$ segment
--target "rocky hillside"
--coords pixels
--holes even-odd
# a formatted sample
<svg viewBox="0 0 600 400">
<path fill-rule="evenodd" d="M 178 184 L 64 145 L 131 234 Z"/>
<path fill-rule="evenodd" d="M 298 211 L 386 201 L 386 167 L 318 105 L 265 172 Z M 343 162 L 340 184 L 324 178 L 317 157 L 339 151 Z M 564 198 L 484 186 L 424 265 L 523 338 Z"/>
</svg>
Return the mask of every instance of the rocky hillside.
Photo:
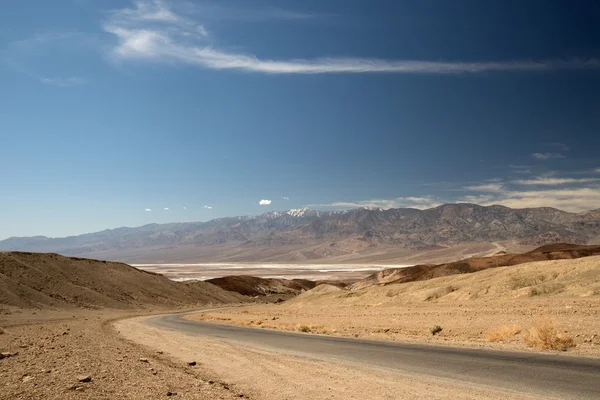
<svg viewBox="0 0 600 400">
<path fill-rule="evenodd" d="M 472 204 L 449 204 L 425 210 L 405 208 L 384 210 L 363 208 L 345 211 L 318 211 L 306 209 L 267 213 L 257 217 L 222 218 L 203 223 L 152 224 L 135 228 L 122 228 L 64 238 L 33 237 L 29 238 L 11 238 L 0 242 L 0 250 L 55 252 L 66 255 L 91 256 L 107 259 L 126 260 L 130 262 L 173 259 L 167 255 L 181 254 L 181 259 L 253 261 L 269 260 L 270 255 L 294 251 L 303 253 L 303 259 L 317 259 L 372 250 L 376 248 L 415 249 L 449 247 L 464 243 L 488 242 L 514 240 L 521 245 L 534 246 L 558 242 L 585 244 L 600 240 L 600 209 L 581 213 L 571 213 L 551 208 L 512 209 L 502 206 L 485 207 Z"/>
<path fill-rule="evenodd" d="M 96 308 L 123 308 L 188 307 L 209 304 L 240 303 L 250 300 L 236 293 L 226 291 L 212 284 L 204 282 L 182 283 L 172 281 L 160 275 L 142 271 L 125 264 L 85 259 L 64 257 L 56 254 L 47 254 L 16 252 L 0 253 L 0 309 L 4 306 L 26 308 L 58 308 L 73 307 Z"/>
</svg>

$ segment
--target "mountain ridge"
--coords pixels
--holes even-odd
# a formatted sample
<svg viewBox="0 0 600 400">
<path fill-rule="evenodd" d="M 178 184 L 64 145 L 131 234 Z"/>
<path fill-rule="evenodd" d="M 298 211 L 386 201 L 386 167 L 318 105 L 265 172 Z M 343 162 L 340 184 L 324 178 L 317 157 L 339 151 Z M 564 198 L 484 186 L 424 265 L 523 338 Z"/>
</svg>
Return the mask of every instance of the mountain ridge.
<svg viewBox="0 0 600 400">
<path fill-rule="evenodd" d="M 185 251 L 196 254 L 201 260 L 222 259 L 227 259 L 227 254 L 235 252 L 247 254 L 253 260 L 261 260 L 261 252 L 289 249 L 301 252 L 306 259 L 317 259 L 378 249 L 409 249 L 444 248 L 466 243 L 486 243 L 511 240 L 525 246 L 537 246 L 549 243 L 564 242 L 583 244 L 600 239 L 600 209 L 577 213 L 572 213 L 548 207 L 515 209 L 499 205 L 483 206 L 467 203 L 457 203 L 421 210 L 412 208 L 378 209 L 361 208 L 339 211 L 324 211 L 305 208 L 270 212 L 255 216 L 224 217 L 204 222 L 188 222 L 144 225 L 139 227 L 123 227 L 62 238 L 50 238 L 43 236 L 12 238 L 0 241 L 0 251 L 31 251 L 54 252 L 70 256 L 102 256 L 108 259 L 128 259 L 119 255 L 129 252 L 159 251 L 163 254 Z"/>
</svg>

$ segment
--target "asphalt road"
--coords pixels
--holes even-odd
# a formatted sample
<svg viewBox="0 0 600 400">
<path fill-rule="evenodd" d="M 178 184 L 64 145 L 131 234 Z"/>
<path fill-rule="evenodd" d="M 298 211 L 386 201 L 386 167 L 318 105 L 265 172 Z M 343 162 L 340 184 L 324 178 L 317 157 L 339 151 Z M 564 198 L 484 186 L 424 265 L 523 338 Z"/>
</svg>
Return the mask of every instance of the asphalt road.
<svg viewBox="0 0 600 400">
<path fill-rule="evenodd" d="M 332 361 L 340 360 L 407 373 L 418 374 L 510 390 L 522 393 L 536 394 L 546 398 L 571 399 L 600 399 L 600 359 L 520 352 L 514 352 L 401 343 L 333 337 L 206 323 L 181 319 L 182 314 L 149 317 L 145 322 L 155 327 L 179 331 L 186 334 L 218 339 L 250 346 Z"/>
</svg>

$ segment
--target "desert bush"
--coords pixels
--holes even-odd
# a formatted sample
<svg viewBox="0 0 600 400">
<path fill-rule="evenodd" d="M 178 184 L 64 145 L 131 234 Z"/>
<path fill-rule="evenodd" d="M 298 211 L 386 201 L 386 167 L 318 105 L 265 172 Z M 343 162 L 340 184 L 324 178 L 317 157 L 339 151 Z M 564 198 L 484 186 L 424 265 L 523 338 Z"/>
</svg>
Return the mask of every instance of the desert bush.
<svg viewBox="0 0 600 400">
<path fill-rule="evenodd" d="M 430 327 L 429 328 L 430 333 L 434 336 L 442 331 L 444 329 L 439 325 L 435 325 Z"/>
<path fill-rule="evenodd" d="M 5 334 L 5 332 L 1 327 L 0 330 L 0 335 Z"/>
<path fill-rule="evenodd" d="M 485 332 L 485 336 L 487 340 L 495 342 L 499 341 L 503 341 L 510 338 L 515 336 L 521 333 L 521 328 L 516 325 L 503 325 L 496 328 L 491 329 Z"/>
<path fill-rule="evenodd" d="M 559 332 L 558 331 L 554 322 L 548 319 L 543 319 L 536 322 L 526 333 L 524 337 L 525 343 L 530 347 L 546 350 L 556 350 L 565 351 L 570 348 L 575 347 L 575 344 L 573 340 L 569 335 Z"/>
<path fill-rule="evenodd" d="M 310 327 L 306 325 L 302 325 L 298 327 L 298 329 L 300 332 L 309 333 L 311 332 L 311 327 Z"/>
</svg>

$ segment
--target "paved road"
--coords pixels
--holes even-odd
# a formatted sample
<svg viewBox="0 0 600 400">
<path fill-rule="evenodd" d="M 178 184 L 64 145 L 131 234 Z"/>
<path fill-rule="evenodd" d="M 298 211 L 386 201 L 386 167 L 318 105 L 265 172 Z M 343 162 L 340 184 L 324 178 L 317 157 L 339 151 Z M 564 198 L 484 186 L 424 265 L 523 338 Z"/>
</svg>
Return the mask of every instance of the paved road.
<svg viewBox="0 0 600 400">
<path fill-rule="evenodd" d="M 545 398 L 574 399 L 600 399 L 600 359 L 556 355 L 498 351 L 365 340 L 323 336 L 198 322 L 181 319 L 181 314 L 150 317 L 145 322 L 155 327 L 176 330 L 187 334 L 219 339 L 246 345 L 322 359 L 347 361 L 399 371 L 486 385 L 493 387 L 540 395 Z"/>
</svg>

